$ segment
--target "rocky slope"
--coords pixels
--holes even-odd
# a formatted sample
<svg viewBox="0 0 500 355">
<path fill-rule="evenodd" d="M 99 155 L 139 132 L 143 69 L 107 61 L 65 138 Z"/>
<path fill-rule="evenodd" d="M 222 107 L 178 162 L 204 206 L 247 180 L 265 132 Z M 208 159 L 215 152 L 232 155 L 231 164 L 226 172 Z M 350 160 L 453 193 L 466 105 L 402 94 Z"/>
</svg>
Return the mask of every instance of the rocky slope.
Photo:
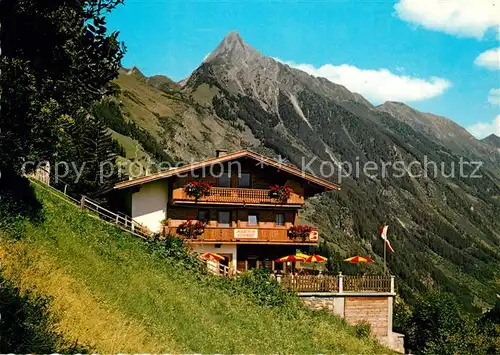
<svg viewBox="0 0 500 355">
<path fill-rule="evenodd" d="M 248 148 L 273 156 L 280 155 L 299 167 L 306 165 L 316 174 L 342 183 L 343 191 L 328 193 L 310 200 L 304 214 L 307 221 L 320 226 L 324 253 L 331 255 L 332 267 L 344 270 L 350 268 L 337 260 L 356 254 L 374 256 L 376 262 L 365 270 L 381 271 L 383 250 L 377 231 L 383 221 L 390 223 L 389 236 L 396 252 L 388 257 L 389 271 L 398 277 L 399 292 L 409 300 L 418 292 L 436 285 L 455 294 L 468 310 L 477 311 L 493 303 L 500 288 L 500 181 L 498 173 L 498 152 L 483 142 L 477 141 L 459 126 L 442 117 L 421 113 L 401 103 L 387 103 L 375 108 L 363 97 L 325 79 L 316 78 L 263 55 L 244 42 L 236 32 L 231 32 L 182 85 L 181 89 L 160 91 L 134 75 L 121 75 L 118 81 L 122 91 L 124 119 L 134 121 L 148 132 L 172 159 L 206 158 L 213 155 L 215 148 L 239 149 Z M 486 161 L 476 173 L 473 165 L 458 167 L 462 158 Z M 364 173 L 362 168 L 367 164 L 376 164 L 377 169 Z M 472 173 L 480 174 L 482 178 L 471 178 Z"/>
<path fill-rule="evenodd" d="M 495 148 L 500 149 L 500 137 L 494 134 L 491 134 L 491 135 L 483 139 L 482 138 L 482 142 L 491 146 Z"/>
</svg>

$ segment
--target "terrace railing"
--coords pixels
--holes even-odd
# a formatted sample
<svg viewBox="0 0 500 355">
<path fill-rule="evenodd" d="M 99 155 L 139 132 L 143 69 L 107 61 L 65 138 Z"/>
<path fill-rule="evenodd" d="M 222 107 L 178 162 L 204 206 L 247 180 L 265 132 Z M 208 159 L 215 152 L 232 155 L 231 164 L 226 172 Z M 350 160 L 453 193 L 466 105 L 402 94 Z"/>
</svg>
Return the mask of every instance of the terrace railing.
<svg viewBox="0 0 500 355">
<path fill-rule="evenodd" d="M 324 275 L 285 275 L 279 279 L 282 287 L 295 292 L 336 292 L 340 293 L 359 292 L 390 293 L 394 293 L 394 277 L 381 275 L 340 275 L 336 276 Z"/>
<path fill-rule="evenodd" d="M 281 286 L 291 291 L 298 292 L 338 292 L 339 282 L 338 276 L 332 276 L 324 275 L 326 276 L 302 275 L 295 276 L 289 275 L 285 275 L 281 280 Z"/>
<path fill-rule="evenodd" d="M 391 292 L 391 282 L 392 278 L 390 276 L 376 275 L 345 275 L 343 278 L 343 291 L 347 292 L 356 291 L 362 291 L 385 292 Z"/>
</svg>

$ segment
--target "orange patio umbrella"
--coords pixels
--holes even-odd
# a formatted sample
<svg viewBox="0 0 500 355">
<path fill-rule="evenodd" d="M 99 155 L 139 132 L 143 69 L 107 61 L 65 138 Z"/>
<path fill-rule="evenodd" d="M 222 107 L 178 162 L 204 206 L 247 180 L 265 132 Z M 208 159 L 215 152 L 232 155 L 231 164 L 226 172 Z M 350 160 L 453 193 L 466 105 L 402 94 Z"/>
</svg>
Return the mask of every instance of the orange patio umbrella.
<svg viewBox="0 0 500 355">
<path fill-rule="evenodd" d="M 370 263 L 374 261 L 369 257 L 358 256 L 354 256 L 346 259 L 344 259 L 344 261 L 352 263 Z"/>
<path fill-rule="evenodd" d="M 305 258 L 295 255 L 290 255 L 286 256 L 276 259 L 275 262 L 285 263 L 286 262 L 290 262 L 305 261 Z"/>
<path fill-rule="evenodd" d="M 315 262 L 319 262 L 320 263 L 325 262 L 328 260 L 327 258 L 320 255 L 314 254 L 309 256 L 305 259 L 305 262 L 311 263 Z"/>
<path fill-rule="evenodd" d="M 205 260 L 216 261 L 221 261 L 225 259 L 225 257 L 220 255 L 216 253 L 207 252 L 207 253 L 202 254 L 200 257 Z"/>
</svg>

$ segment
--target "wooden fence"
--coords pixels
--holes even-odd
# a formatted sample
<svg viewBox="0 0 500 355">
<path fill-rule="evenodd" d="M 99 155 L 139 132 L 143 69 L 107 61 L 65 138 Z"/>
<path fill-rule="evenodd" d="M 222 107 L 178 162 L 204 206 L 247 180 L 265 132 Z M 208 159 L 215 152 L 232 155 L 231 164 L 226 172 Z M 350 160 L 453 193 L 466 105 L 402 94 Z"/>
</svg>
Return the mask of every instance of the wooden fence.
<svg viewBox="0 0 500 355">
<path fill-rule="evenodd" d="M 238 274 L 241 272 L 236 271 L 236 272 L 231 268 L 225 265 L 218 262 L 208 261 L 206 262 L 207 270 L 212 274 L 226 277 L 230 277 Z"/>
<path fill-rule="evenodd" d="M 377 275 L 345 275 L 343 278 L 343 291 L 347 292 L 356 291 L 362 291 L 385 292 L 391 292 L 391 277 L 387 276 Z"/>
<path fill-rule="evenodd" d="M 284 275 L 280 281 L 282 287 L 295 292 L 387 292 L 394 293 L 394 282 L 392 276 L 374 275 L 341 275 L 337 276 L 323 275 Z"/>
<path fill-rule="evenodd" d="M 300 275 L 294 276 L 290 275 L 286 275 L 282 277 L 281 282 L 282 287 L 295 292 L 338 292 L 339 280 L 338 276 L 330 276 Z"/>
<path fill-rule="evenodd" d="M 124 230 L 144 239 L 150 239 L 153 237 L 154 233 L 146 228 L 146 227 L 135 221 L 127 215 L 113 212 L 99 205 L 99 204 L 85 196 L 82 196 L 79 203 L 82 210 L 87 210 L 92 212 L 96 214 L 100 219 L 113 224 Z"/>
</svg>

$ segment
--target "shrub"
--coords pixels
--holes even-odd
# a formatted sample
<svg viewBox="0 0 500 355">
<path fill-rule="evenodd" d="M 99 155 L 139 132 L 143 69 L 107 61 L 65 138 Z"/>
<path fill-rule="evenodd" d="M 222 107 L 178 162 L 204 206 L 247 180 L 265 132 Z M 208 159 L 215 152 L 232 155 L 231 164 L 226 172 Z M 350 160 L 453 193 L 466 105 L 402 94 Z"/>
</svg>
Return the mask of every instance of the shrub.
<svg viewBox="0 0 500 355">
<path fill-rule="evenodd" d="M 188 221 L 181 223 L 177 228 L 177 234 L 189 239 L 194 239 L 201 235 L 205 230 L 205 224 L 199 221 L 195 222 L 188 220 Z"/>
<path fill-rule="evenodd" d="M 205 264 L 198 259 L 197 254 L 189 251 L 185 246 L 183 240 L 172 235 L 168 235 L 164 238 L 160 239 L 158 237 L 150 241 L 149 246 L 151 254 L 159 256 L 163 258 L 171 259 L 181 266 L 182 269 L 192 269 L 204 273 L 206 270 Z"/>
<path fill-rule="evenodd" d="M 288 234 L 289 238 L 295 239 L 298 238 L 306 239 L 312 231 L 312 227 L 311 226 L 303 225 L 299 225 L 297 226 L 293 226 L 288 230 Z"/>
<path fill-rule="evenodd" d="M 287 186 L 272 185 L 271 187 L 270 185 L 269 197 L 278 199 L 279 200 L 283 202 L 287 201 L 290 197 L 291 195 L 292 189 Z"/>
<path fill-rule="evenodd" d="M 196 181 L 191 181 L 184 186 L 184 190 L 187 195 L 196 199 L 194 200 L 199 200 L 201 197 L 208 196 L 210 192 L 211 186 L 210 184 L 202 182 Z"/>
<path fill-rule="evenodd" d="M 361 339 L 363 338 L 367 338 L 370 336 L 371 332 L 371 327 L 369 323 L 365 321 L 364 321 L 357 323 L 354 327 L 355 333 L 357 338 Z"/>
<path fill-rule="evenodd" d="M 236 291 L 248 295 L 257 303 L 261 305 L 275 307 L 284 307 L 293 312 L 293 309 L 300 309 L 298 299 L 295 294 L 281 288 L 277 281 L 269 277 L 269 270 L 264 268 L 262 269 L 252 269 L 243 273 L 238 277 L 231 280 L 231 286 Z"/>
</svg>

